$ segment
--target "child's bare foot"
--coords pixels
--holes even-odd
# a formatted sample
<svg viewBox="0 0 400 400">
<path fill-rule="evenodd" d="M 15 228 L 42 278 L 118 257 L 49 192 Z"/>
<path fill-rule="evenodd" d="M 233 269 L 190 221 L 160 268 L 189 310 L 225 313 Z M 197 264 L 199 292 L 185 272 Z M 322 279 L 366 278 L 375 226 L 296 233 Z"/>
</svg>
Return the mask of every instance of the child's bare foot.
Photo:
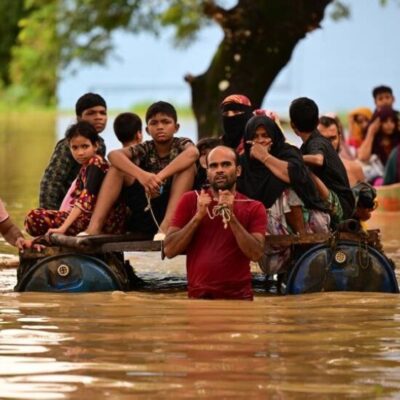
<svg viewBox="0 0 400 400">
<path fill-rule="evenodd" d="M 89 233 L 85 232 L 87 231 L 83 231 L 79 233 L 75 236 L 80 237 L 89 236 Z"/>
<path fill-rule="evenodd" d="M 153 241 L 160 241 L 164 240 L 165 236 L 165 234 L 161 232 L 159 232 L 153 237 Z"/>
</svg>

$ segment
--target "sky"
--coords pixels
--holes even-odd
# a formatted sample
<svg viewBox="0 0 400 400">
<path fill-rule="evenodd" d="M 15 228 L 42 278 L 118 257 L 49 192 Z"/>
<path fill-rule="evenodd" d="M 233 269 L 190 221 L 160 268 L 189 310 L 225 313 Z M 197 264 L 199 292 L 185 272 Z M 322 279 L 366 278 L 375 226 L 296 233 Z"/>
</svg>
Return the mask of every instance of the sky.
<svg viewBox="0 0 400 400">
<path fill-rule="evenodd" d="M 264 106 L 286 116 L 290 101 L 297 97 L 304 96 L 313 98 L 320 107 L 321 112 L 334 111 L 339 112 L 362 106 L 373 107 L 372 87 L 382 84 L 390 85 L 400 99 L 400 56 L 399 48 L 400 26 L 400 3 L 395 0 L 389 0 L 387 7 L 381 7 L 378 0 L 346 0 L 352 11 L 350 19 L 334 22 L 328 16 L 330 7 L 326 12 L 321 29 L 310 33 L 297 46 L 288 65 L 281 71 L 264 99 Z M 148 34 L 134 35 L 120 32 L 114 35 L 115 50 L 104 66 L 78 66 L 79 73 L 73 74 L 65 70 L 58 92 L 60 108 L 72 109 L 78 96 L 88 91 L 98 92 L 106 98 L 109 108 L 127 109 L 136 103 L 161 100 L 168 100 L 177 105 L 190 104 L 190 88 L 183 80 L 183 76 L 188 73 L 196 75 L 202 73 L 206 70 L 223 35 L 217 26 L 202 31 L 197 42 L 185 49 L 177 49 L 173 47 L 171 34 L 167 32 L 158 38 Z M 399 107 L 400 100 L 395 106 Z"/>
</svg>

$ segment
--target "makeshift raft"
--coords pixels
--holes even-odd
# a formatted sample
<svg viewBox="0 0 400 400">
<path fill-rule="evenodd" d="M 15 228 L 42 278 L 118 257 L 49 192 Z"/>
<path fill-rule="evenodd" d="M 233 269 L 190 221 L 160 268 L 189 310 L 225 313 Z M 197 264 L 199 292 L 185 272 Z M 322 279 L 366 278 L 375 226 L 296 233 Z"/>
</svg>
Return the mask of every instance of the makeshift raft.
<svg viewBox="0 0 400 400">
<path fill-rule="evenodd" d="M 138 289 L 144 282 L 135 275 L 133 267 L 123 257 L 123 251 L 137 251 L 142 252 L 155 251 L 162 252 L 162 242 L 146 240 L 138 235 L 105 235 L 82 237 L 74 237 L 57 234 L 51 234 L 47 239 L 49 247 L 40 252 L 29 250 L 20 255 L 20 265 L 17 276 L 18 280 L 15 290 L 21 292 L 29 291 L 52 292 L 87 292 L 120 290 L 127 291 Z M 266 236 L 266 242 L 273 246 L 290 246 L 292 250 L 292 259 L 287 278 L 286 294 L 297 294 L 326 291 L 361 291 L 399 293 L 399 289 L 394 272 L 394 263 L 383 254 L 378 230 L 371 230 L 367 232 L 340 232 L 315 234 Z"/>
</svg>

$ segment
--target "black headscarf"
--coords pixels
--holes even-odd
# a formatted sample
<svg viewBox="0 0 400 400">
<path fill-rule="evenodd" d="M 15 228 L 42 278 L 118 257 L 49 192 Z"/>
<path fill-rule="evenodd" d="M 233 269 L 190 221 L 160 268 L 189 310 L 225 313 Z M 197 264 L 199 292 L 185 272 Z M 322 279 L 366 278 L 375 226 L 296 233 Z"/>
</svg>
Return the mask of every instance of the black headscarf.
<svg viewBox="0 0 400 400">
<path fill-rule="evenodd" d="M 250 101 L 246 96 L 240 95 L 231 95 L 224 99 L 221 105 L 221 112 L 232 111 L 238 111 L 242 112 L 233 116 L 222 116 L 223 133 L 222 140 L 225 145 L 234 149 L 238 147 L 243 137 L 246 124 L 252 116 L 253 108 Z"/>
<path fill-rule="evenodd" d="M 306 207 L 310 209 L 327 210 L 319 196 L 315 185 L 310 176 L 309 170 L 304 163 L 300 150 L 294 146 L 287 143 L 281 130 L 273 120 L 265 116 L 253 116 L 248 122 L 245 128 L 244 141 L 245 152 L 241 157 L 242 173 L 238 180 L 238 190 L 249 197 L 261 201 L 268 208 L 272 206 L 286 188 L 291 187 L 301 199 Z M 274 175 L 264 164 L 250 156 L 251 145 L 246 141 L 252 141 L 255 136 L 256 130 L 260 125 L 264 126 L 273 143 L 270 149 L 270 154 L 279 159 L 289 163 L 288 168 L 289 178 L 291 183 L 287 184 Z"/>
</svg>

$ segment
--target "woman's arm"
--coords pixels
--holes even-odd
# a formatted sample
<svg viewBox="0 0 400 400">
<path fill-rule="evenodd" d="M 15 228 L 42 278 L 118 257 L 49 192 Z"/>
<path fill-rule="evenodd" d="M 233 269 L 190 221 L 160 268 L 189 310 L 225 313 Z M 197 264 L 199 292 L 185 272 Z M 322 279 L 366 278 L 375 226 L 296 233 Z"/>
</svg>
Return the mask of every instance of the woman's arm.
<svg viewBox="0 0 400 400">
<path fill-rule="evenodd" d="M 370 125 L 368 128 L 367 134 L 364 140 L 361 144 L 357 151 L 357 156 L 360 161 L 366 162 L 370 159 L 372 151 L 373 143 L 376 135 L 380 127 L 380 119 L 376 118 Z"/>
<path fill-rule="evenodd" d="M 250 153 L 252 157 L 256 159 L 265 165 L 277 178 L 286 183 L 291 184 L 288 170 L 289 168 L 289 163 L 274 156 L 269 152 L 269 146 L 262 145 L 259 143 L 253 142 Z"/>
<path fill-rule="evenodd" d="M 305 164 L 309 166 L 315 166 L 322 167 L 324 163 L 324 156 L 321 154 L 311 154 L 307 155 L 303 155 L 303 159 Z"/>
</svg>

